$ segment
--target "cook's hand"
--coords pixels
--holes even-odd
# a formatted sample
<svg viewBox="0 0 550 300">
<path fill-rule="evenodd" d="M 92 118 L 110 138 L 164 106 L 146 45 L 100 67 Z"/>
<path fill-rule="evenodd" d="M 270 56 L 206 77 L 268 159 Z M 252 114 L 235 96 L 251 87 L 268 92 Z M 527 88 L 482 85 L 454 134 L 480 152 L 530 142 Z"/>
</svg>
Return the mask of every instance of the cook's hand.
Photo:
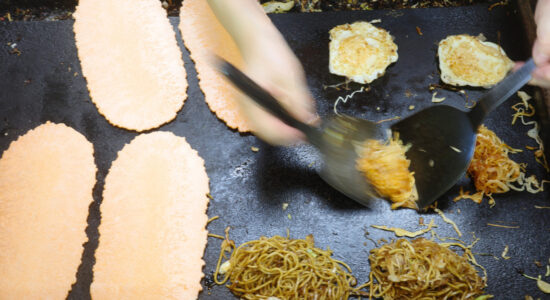
<svg viewBox="0 0 550 300">
<path fill-rule="evenodd" d="M 531 83 L 546 88 L 550 88 L 550 0 L 539 0 L 537 4 L 535 15 L 535 21 L 537 25 L 537 37 L 533 46 L 532 55 L 534 61 L 537 67 L 533 73 L 533 78 Z"/>
<path fill-rule="evenodd" d="M 301 64 L 280 35 L 275 29 L 270 32 L 266 32 L 257 35 L 256 39 L 250 39 L 250 43 L 241 47 L 241 51 L 247 66 L 245 72 L 255 81 L 275 97 L 291 115 L 305 123 L 313 123 L 316 119 L 314 102 L 309 92 Z M 241 107 L 252 127 L 254 133 L 259 137 L 272 144 L 283 145 L 297 143 L 305 138 L 301 132 L 285 124 L 261 108 L 246 96 L 240 101 Z"/>
<path fill-rule="evenodd" d="M 210 6 L 217 17 L 230 34 L 237 45 L 247 65 L 245 72 L 252 79 L 278 99 L 288 112 L 301 121 L 311 123 L 315 118 L 314 102 L 307 87 L 303 70 L 300 63 L 288 46 L 284 39 L 265 14 L 257 0 L 241 0 L 237 1 L 217 0 L 207 0 Z M 286 125 L 262 109 L 246 96 L 239 103 L 255 134 L 259 137 L 272 144 L 281 145 L 292 144 L 304 139 L 304 135 L 297 130 Z"/>
</svg>

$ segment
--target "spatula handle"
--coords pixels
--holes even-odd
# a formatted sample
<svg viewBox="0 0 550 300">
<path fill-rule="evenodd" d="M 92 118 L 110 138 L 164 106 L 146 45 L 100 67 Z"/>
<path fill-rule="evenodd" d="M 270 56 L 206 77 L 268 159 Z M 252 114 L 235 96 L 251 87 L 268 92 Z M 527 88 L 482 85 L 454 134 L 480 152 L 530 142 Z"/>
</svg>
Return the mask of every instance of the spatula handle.
<svg viewBox="0 0 550 300">
<path fill-rule="evenodd" d="M 476 128 L 480 125 L 488 114 L 524 86 L 531 78 L 531 73 L 536 67 L 532 59 L 529 59 L 525 64 L 516 71 L 508 76 L 485 94 L 476 104 L 476 105 L 468 114 L 473 127 Z"/>
<path fill-rule="evenodd" d="M 292 116 L 288 112 L 271 94 L 261 87 L 246 75 L 230 63 L 221 58 L 217 58 L 217 65 L 218 69 L 228 80 L 249 97 L 256 103 L 286 124 L 304 133 L 310 142 L 315 145 L 320 140 L 320 133 L 317 129 L 298 120 Z"/>
</svg>

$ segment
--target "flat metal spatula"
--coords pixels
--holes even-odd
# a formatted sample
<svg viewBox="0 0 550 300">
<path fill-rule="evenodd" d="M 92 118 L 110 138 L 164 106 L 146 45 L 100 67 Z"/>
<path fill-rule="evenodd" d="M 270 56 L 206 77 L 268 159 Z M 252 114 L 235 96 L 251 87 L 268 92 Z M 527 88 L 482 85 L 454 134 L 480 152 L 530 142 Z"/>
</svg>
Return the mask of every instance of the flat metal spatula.
<svg viewBox="0 0 550 300">
<path fill-rule="evenodd" d="M 474 108 L 468 112 L 464 112 L 453 107 L 445 105 L 433 106 L 418 112 L 396 123 L 391 127 L 393 132 L 398 132 L 400 137 L 405 144 L 410 144 L 411 148 L 406 152 L 406 156 L 411 160 L 410 168 L 414 175 L 419 196 L 418 204 L 419 208 L 424 208 L 432 203 L 445 192 L 451 188 L 465 173 L 473 156 L 475 145 L 477 129 L 488 114 L 521 88 L 531 79 L 531 74 L 536 66 L 531 58 L 520 69 L 509 75 L 497 85 L 490 90 L 479 100 Z"/>
<path fill-rule="evenodd" d="M 369 139 L 384 139 L 385 132 L 378 126 L 372 122 L 347 116 L 337 116 L 323 121 L 320 127 L 314 127 L 297 120 L 286 111 L 272 95 L 257 84 L 235 67 L 221 58 L 217 58 L 217 68 L 229 81 L 263 108 L 286 124 L 303 132 L 306 136 L 308 141 L 320 151 L 323 157 L 323 165 L 321 169 L 320 176 L 333 187 L 349 197 L 364 205 L 368 206 L 371 200 L 379 197 L 373 188 L 364 177 L 356 168 L 356 161 L 358 157 L 355 148 L 357 144 Z"/>
</svg>

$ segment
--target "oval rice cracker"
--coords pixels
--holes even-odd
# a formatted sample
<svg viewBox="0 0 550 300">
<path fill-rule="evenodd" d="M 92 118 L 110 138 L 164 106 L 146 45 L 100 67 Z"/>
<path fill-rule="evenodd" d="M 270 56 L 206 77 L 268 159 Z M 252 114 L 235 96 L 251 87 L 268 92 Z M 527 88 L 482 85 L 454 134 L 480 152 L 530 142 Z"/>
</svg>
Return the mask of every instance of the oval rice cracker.
<svg viewBox="0 0 550 300">
<path fill-rule="evenodd" d="M 196 299 L 201 288 L 202 268 L 204 264 L 202 258 L 207 240 L 206 215 L 209 187 L 203 159 L 189 145 L 185 139 L 168 132 L 155 132 L 140 135 L 122 149 L 113 163 L 106 178 L 101 207 L 101 223 L 99 227 L 99 245 L 95 255 L 94 278 L 91 288 L 92 299 Z"/>
<path fill-rule="evenodd" d="M 81 134 L 63 124 L 56 124 L 48 122 L 26 133 L 10 144 L 0 160 L 0 299 L 65 299 L 74 282 L 83 251 L 83 244 L 87 240 L 85 229 L 87 225 L 88 207 L 93 200 L 92 191 L 96 181 L 96 167 L 94 162 L 93 147 Z"/>
<path fill-rule="evenodd" d="M 142 131 L 158 127 L 174 119 L 181 108 L 186 98 L 187 81 L 180 50 L 175 39 L 175 33 L 160 2 L 156 0 L 80 0 L 73 15 L 75 19 L 74 28 L 76 44 L 83 74 L 86 78 L 91 98 L 100 112 L 113 125 L 132 130 Z"/>
<path fill-rule="evenodd" d="M 210 55 L 214 53 L 230 62 L 240 69 L 244 69 L 244 62 L 236 45 L 229 34 L 219 22 L 205 0 L 184 0 L 180 12 L 180 22 L 179 27 L 185 45 L 188 49 L 193 60 L 198 74 L 199 84 L 209 107 L 216 115 L 220 119 L 224 121 L 228 127 L 235 129 L 241 132 L 247 132 L 251 130 L 237 103 L 239 92 L 218 73 L 209 63 Z"/>
</svg>

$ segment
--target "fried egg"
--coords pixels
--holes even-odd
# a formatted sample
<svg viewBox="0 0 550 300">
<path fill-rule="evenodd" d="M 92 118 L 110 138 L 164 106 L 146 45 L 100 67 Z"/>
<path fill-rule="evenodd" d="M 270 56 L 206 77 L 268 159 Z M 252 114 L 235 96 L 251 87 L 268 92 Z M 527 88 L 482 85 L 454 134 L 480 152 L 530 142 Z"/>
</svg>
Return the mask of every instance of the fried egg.
<svg viewBox="0 0 550 300">
<path fill-rule="evenodd" d="M 471 86 L 488 88 L 500 82 L 514 66 L 513 62 L 506 54 L 500 46 L 494 43 L 485 41 L 485 37 L 481 35 L 474 37 L 467 34 L 449 36 L 440 42 L 438 48 L 439 64 L 441 72 L 441 80 L 446 83 L 457 86 Z"/>
<path fill-rule="evenodd" d="M 387 67 L 398 59 L 397 46 L 393 41 L 393 37 L 386 30 L 378 28 L 367 22 L 354 22 L 356 23 L 339 25 L 330 30 L 329 59 L 329 69 L 330 73 L 347 77 L 353 81 L 364 84 L 369 83 L 383 75 Z"/>
</svg>

